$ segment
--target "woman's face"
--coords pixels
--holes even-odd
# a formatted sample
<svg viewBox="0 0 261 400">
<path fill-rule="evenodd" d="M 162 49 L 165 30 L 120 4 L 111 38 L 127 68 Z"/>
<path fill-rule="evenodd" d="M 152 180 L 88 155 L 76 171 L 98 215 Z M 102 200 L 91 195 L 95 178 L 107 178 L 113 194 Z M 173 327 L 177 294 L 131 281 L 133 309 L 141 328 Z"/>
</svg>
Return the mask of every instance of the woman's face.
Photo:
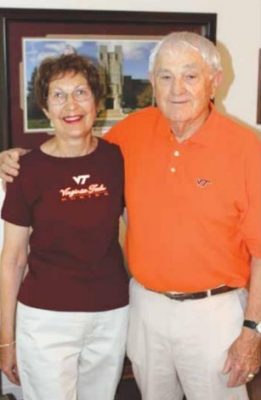
<svg viewBox="0 0 261 400">
<path fill-rule="evenodd" d="M 47 99 L 48 110 L 43 110 L 45 114 L 51 122 L 55 130 L 55 134 L 63 139 L 76 138 L 90 134 L 96 117 L 96 106 L 93 94 L 85 78 L 82 74 L 68 72 L 61 76 L 52 80 L 49 85 L 48 100 Z"/>
</svg>

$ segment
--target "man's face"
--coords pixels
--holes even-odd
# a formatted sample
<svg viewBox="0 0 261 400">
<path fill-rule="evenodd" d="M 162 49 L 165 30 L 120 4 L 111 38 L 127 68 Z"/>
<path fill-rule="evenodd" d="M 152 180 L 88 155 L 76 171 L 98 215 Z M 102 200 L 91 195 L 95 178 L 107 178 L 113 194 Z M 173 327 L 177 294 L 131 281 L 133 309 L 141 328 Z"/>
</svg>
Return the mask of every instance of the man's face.
<svg viewBox="0 0 261 400">
<path fill-rule="evenodd" d="M 174 126 L 179 123 L 183 124 L 190 129 L 193 125 L 198 126 L 201 120 L 203 122 L 208 114 L 209 104 L 209 100 L 214 94 L 218 81 L 217 74 L 215 74 L 197 51 L 190 48 L 179 47 L 170 49 L 169 48 L 163 49 L 156 62 L 155 68 L 151 78 L 151 82 L 153 87 L 157 105 L 161 111 L 170 122 Z"/>
</svg>

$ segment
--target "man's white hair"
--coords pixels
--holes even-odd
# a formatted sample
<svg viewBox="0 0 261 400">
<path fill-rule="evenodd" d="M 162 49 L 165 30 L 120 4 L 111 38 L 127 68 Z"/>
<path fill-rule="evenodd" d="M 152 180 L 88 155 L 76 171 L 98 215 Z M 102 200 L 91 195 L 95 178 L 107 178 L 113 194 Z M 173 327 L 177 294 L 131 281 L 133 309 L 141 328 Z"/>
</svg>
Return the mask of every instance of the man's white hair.
<svg viewBox="0 0 261 400">
<path fill-rule="evenodd" d="M 149 72 L 151 73 L 154 71 L 156 62 L 161 53 L 165 50 L 169 50 L 177 48 L 190 48 L 196 50 L 202 57 L 205 61 L 211 68 L 215 72 L 222 71 L 221 59 L 220 54 L 216 46 L 208 39 L 198 34 L 191 32 L 185 32 L 174 32 L 169 34 L 162 39 L 153 49 L 150 55 L 149 60 Z"/>
</svg>

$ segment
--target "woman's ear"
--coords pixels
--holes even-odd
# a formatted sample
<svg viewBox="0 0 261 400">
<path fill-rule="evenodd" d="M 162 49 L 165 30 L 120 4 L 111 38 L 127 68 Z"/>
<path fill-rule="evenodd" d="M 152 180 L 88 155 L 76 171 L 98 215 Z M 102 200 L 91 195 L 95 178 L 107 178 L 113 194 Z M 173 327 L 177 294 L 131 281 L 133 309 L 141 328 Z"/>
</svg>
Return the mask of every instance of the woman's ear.
<svg viewBox="0 0 261 400">
<path fill-rule="evenodd" d="M 45 115 L 48 119 L 50 119 L 50 115 L 47 109 L 43 108 L 42 109 L 42 110 Z"/>
<path fill-rule="evenodd" d="M 54 126 L 52 120 L 50 116 L 50 114 L 48 110 L 44 108 L 42 108 L 42 110 L 45 115 L 49 121 L 50 127 L 53 128 L 54 128 Z"/>
</svg>

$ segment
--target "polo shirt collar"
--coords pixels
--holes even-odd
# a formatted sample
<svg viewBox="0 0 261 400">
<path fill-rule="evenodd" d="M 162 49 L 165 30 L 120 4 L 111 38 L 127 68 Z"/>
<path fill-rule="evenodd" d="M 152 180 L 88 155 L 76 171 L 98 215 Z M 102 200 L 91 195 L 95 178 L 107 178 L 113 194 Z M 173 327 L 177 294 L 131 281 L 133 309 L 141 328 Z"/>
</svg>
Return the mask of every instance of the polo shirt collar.
<svg viewBox="0 0 261 400">
<path fill-rule="evenodd" d="M 208 117 L 201 127 L 188 139 L 188 142 L 199 144 L 203 146 L 211 147 L 215 146 L 215 137 L 217 132 L 218 132 L 216 123 L 218 114 L 214 106 L 211 103 L 210 108 L 210 113 Z"/>
<path fill-rule="evenodd" d="M 188 139 L 181 143 L 193 143 L 198 144 L 204 146 L 211 147 L 215 146 L 216 140 L 215 142 L 216 133 L 218 133 L 217 125 L 218 113 L 214 105 L 212 103 L 210 106 L 210 113 L 208 117 L 201 127 Z M 161 113 L 158 126 L 158 134 L 166 136 L 173 135 L 169 122 Z"/>
</svg>

